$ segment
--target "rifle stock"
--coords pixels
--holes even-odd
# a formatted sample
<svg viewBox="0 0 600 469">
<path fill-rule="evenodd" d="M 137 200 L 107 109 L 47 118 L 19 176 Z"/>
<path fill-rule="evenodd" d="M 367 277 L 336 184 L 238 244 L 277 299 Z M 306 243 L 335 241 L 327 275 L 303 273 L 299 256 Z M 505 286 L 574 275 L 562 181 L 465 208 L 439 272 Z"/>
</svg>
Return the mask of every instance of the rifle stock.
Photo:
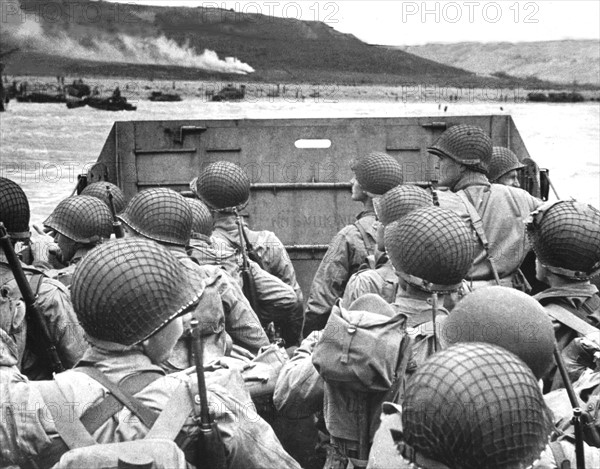
<svg viewBox="0 0 600 469">
<path fill-rule="evenodd" d="M 243 292 L 250 304 L 253 310 L 257 311 L 258 305 L 258 297 L 254 278 L 251 272 L 248 257 L 246 238 L 240 216 L 236 209 L 235 213 L 236 217 L 236 223 L 238 227 L 238 232 L 240 240 L 240 247 L 243 261 L 241 270 L 243 282 Z"/>
<path fill-rule="evenodd" d="M 124 235 L 124 230 L 121 222 L 118 218 L 116 213 L 116 209 L 115 209 L 113 196 L 108 185 L 107 184 L 106 189 L 108 194 L 109 206 L 112 215 L 113 221 L 113 231 L 116 238 L 124 238 L 125 234 Z"/>
<path fill-rule="evenodd" d="M 203 342 L 202 335 L 198 321 L 193 318 L 191 322 L 193 341 L 193 348 L 198 384 L 198 391 L 201 409 L 199 426 L 200 430 L 198 441 L 196 467 L 204 469 L 226 469 L 226 462 L 225 447 L 216 424 L 210 415 L 209 410 L 205 378 L 203 364 Z"/>
<path fill-rule="evenodd" d="M 29 324 L 33 329 L 38 331 L 41 336 L 41 343 L 47 354 L 53 372 L 58 373 L 66 370 L 65 369 L 60 358 L 55 344 L 51 337 L 48 327 L 44 318 L 36 303 L 37 299 L 26 277 L 20 262 L 15 252 L 10 238 L 2 222 L 0 222 L 0 243 L 26 306 L 26 317 Z"/>
</svg>

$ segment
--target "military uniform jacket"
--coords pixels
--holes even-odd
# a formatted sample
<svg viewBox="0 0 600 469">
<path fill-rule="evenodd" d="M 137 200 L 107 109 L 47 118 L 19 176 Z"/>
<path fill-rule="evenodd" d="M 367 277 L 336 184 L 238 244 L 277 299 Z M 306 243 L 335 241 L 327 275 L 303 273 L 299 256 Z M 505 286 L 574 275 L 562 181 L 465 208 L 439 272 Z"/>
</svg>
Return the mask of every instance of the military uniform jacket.
<svg viewBox="0 0 600 469">
<path fill-rule="evenodd" d="M 372 293 L 380 296 L 387 302 L 391 304 L 395 301 L 398 285 L 398 278 L 393 266 L 387 254 L 377 251 L 374 256 L 368 256 L 366 263 L 362 265 L 358 272 L 352 275 L 349 280 L 343 295 L 342 305 L 347 308 L 351 305 L 354 300 L 367 293 Z"/>
</svg>

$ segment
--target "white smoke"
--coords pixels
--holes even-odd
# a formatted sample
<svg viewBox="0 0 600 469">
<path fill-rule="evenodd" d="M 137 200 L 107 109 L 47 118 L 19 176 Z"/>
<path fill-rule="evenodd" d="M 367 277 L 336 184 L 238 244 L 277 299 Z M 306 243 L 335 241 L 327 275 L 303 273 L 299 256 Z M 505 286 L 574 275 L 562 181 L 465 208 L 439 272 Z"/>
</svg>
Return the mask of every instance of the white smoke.
<svg viewBox="0 0 600 469">
<path fill-rule="evenodd" d="M 66 57 L 105 62 L 117 62 L 137 64 L 171 65 L 197 68 L 215 72 L 245 74 L 255 72 L 251 66 L 233 57 L 227 57 L 223 60 L 219 58 L 216 52 L 206 49 L 200 55 L 187 43 L 181 46 L 171 39 L 164 37 L 137 37 L 121 33 L 109 36 L 105 33 L 99 33 L 94 37 L 85 37 L 85 45 L 68 35 L 65 31 L 59 30 L 51 34 L 45 33 L 40 20 L 34 15 L 3 14 L 2 35 L 2 42 L 14 44 L 22 49 L 33 50 Z M 19 5 L 13 0 L 0 0 L 1 12 L 14 12 L 15 5 Z"/>
</svg>

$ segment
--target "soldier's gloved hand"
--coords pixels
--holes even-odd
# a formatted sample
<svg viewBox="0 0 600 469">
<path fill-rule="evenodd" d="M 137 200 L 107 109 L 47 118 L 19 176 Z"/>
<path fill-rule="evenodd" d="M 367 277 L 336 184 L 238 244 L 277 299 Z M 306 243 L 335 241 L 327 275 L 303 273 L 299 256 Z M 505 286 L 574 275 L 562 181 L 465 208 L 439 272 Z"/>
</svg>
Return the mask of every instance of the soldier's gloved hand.
<svg viewBox="0 0 600 469">
<path fill-rule="evenodd" d="M 51 236 L 45 233 L 40 225 L 33 225 L 33 229 L 31 232 L 30 245 L 33 258 L 33 266 L 40 267 L 46 269 L 51 268 L 60 269 L 66 267 L 60 260 L 60 249 Z"/>
<path fill-rule="evenodd" d="M 564 349 L 562 353 L 569 376 L 573 382 L 577 380 L 577 379 L 586 368 L 595 369 L 597 365 L 596 361 L 600 355 L 600 347 L 591 340 L 584 338 L 576 338 Z"/>
</svg>

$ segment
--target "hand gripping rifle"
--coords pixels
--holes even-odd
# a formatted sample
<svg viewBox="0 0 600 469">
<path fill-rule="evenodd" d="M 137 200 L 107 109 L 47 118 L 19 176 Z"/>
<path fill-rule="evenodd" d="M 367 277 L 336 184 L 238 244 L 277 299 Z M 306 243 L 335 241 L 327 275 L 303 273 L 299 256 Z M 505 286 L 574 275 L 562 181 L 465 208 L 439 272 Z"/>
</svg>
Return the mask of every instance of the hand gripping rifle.
<svg viewBox="0 0 600 469">
<path fill-rule="evenodd" d="M 41 336 L 38 343 L 47 353 L 53 373 L 58 373 L 66 370 L 65 369 L 60 359 L 56 346 L 51 337 L 48 327 L 42 314 L 37 305 L 37 298 L 33 291 L 25 275 L 22 267 L 3 223 L 0 221 L 0 243 L 26 306 L 26 317 L 30 328 L 36 330 Z"/>
<path fill-rule="evenodd" d="M 573 415 L 572 422 L 574 427 L 575 439 L 575 449 L 577 469 L 585 469 L 584 448 L 584 432 L 590 437 L 592 445 L 600 445 L 600 436 L 594 425 L 593 419 L 589 413 L 584 411 L 581 407 L 571 382 L 562 356 L 559 350 L 555 346 L 554 357 L 556 362 L 571 404 L 573 408 Z"/>
<path fill-rule="evenodd" d="M 200 420 L 199 424 L 200 432 L 198 443 L 197 463 L 196 467 L 200 469 L 226 469 L 226 464 L 225 447 L 216 424 L 210 415 L 209 410 L 203 363 L 203 344 L 202 333 L 197 319 L 192 319 L 190 323 L 192 328 L 193 344 L 193 351 L 196 368 L 198 387 L 198 392 L 200 403 Z"/>
<path fill-rule="evenodd" d="M 116 210 L 114 204 L 114 199 L 112 194 L 110 190 L 110 186 L 107 185 L 106 188 L 108 196 L 109 204 L 109 208 L 110 208 L 113 220 L 113 231 L 117 239 L 118 238 L 124 238 L 124 230 L 121 221 L 117 218 Z"/>
<path fill-rule="evenodd" d="M 243 293 L 248 300 L 252 309 L 256 312 L 259 305 L 257 292 L 254 278 L 250 269 L 248 250 L 248 246 L 241 218 L 236 208 L 234 211 L 236 218 L 236 223 L 238 227 L 238 233 L 240 240 L 240 248 L 242 256 L 242 269 L 241 269 L 243 284 Z"/>
</svg>

